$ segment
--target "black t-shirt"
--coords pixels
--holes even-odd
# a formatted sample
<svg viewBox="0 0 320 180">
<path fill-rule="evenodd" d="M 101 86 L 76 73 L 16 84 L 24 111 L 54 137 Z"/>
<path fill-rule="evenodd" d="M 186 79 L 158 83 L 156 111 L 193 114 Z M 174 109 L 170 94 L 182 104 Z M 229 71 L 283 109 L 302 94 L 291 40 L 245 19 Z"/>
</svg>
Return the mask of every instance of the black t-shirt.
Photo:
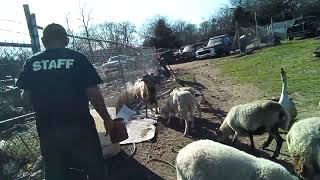
<svg viewBox="0 0 320 180">
<path fill-rule="evenodd" d="M 66 131 L 71 131 L 75 129 L 83 129 L 94 128 L 94 122 L 89 112 L 88 98 L 85 89 L 87 88 L 102 83 L 101 79 L 92 65 L 84 55 L 78 52 L 65 48 L 59 48 L 55 49 L 49 49 L 34 55 L 27 59 L 16 83 L 19 88 L 30 91 L 32 102 L 37 118 L 37 124 L 38 132 L 40 136 L 52 133 L 62 133 Z"/>
</svg>

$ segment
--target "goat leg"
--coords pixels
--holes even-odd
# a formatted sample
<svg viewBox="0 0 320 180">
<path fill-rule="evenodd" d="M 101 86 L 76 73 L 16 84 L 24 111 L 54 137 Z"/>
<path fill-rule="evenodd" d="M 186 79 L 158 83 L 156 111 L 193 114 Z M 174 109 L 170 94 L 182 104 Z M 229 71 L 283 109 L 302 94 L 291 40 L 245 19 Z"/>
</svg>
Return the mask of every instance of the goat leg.
<svg viewBox="0 0 320 180">
<path fill-rule="evenodd" d="M 146 102 L 145 104 L 145 112 L 146 118 L 148 118 L 148 114 L 147 111 L 148 107 Z"/>
<path fill-rule="evenodd" d="M 262 144 L 260 148 L 263 149 L 264 149 L 269 146 L 274 138 L 269 134 L 267 141 L 266 141 Z"/>
<path fill-rule="evenodd" d="M 235 132 L 232 140 L 232 145 L 231 143 L 232 147 L 234 145 L 238 135 L 237 132 Z"/>
<path fill-rule="evenodd" d="M 167 121 L 166 126 L 168 126 L 170 124 L 171 120 L 171 116 L 170 115 Z"/>
<path fill-rule="evenodd" d="M 277 145 L 273 155 L 272 158 L 275 158 L 279 156 L 283 141 L 284 141 L 282 137 L 280 136 L 278 131 L 274 132 L 270 132 L 269 134 L 274 138 L 275 138 L 275 139 L 277 143 Z"/>
<path fill-rule="evenodd" d="M 184 118 L 185 122 L 185 126 L 184 135 L 185 137 L 188 133 L 189 126 L 188 119 Z"/>
<path fill-rule="evenodd" d="M 199 118 L 200 120 L 202 118 L 201 113 L 202 109 L 201 111 L 201 107 L 199 103 L 197 103 L 197 107 Z"/>
<path fill-rule="evenodd" d="M 250 142 L 251 151 L 255 151 L 256 150 L 253 139 L 253 135 L 251 134 L 249 134 Z"/>
<path fill-rule="evenodd" d="M 191 128 L 194 129 L 195 127 L 195 119 L 193 115 L 191 115 Z"/>
<path fill-rule="evenodd" d="M 158 108 L 158 104 L 156 102 L 156 112 L 154 113 L 159 114 Z"/>
</svg>

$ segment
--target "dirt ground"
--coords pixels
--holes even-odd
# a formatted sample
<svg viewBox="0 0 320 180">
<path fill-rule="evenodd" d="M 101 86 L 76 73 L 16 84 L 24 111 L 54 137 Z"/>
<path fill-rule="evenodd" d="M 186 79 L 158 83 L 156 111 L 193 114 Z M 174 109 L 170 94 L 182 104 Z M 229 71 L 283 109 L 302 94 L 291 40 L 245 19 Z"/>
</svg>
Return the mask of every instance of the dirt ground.
<svg viewBox="0 0 320 180">
<path fill-rule="evenodd" d="M 129 155 L 134 147 L 131 145 L 122 147 L 123 151 L 121 155 L 108 162 L 110 173 L 114 179 L 165 179 L 169 180 L 176 179 L 175 170 L 170 164 L 175 165 L 175 158 L 179 150 L 186 145 L 195 140 L 202 139 L 208 139 L 215 140 L 215 133 L 229 110 L 233 106 L 240 103 L 245 103 L 250 101 L 267 97 L 255 87 L 247 85 L 234 84 L 229 78 L 223 75 L 215 66 L 210 63 L 210 60 L 205 60 L 171 66 L 179 78 L 184 76 L 195 77 L 193 80 L 183 81 L 187 86 L 191 86 L 199 90 L 203 95 L 198 97 L 201 103 L 202 115 L 202 119 L 196 118 L 196 128 L 189 137 L 183 137 L 183 127 L 174 121 L 167 127 L 160 120 L 157 126 L 157 134 L 155 138 L 149 142 L 140 143 L 136 145 L 136 151 L 132 159 Z M 275 142 L 272 143 L 268 150 L 262 150 L 258 149 L 257 152 L 250 152 L 248 143 L 249 138 L 241 138 L 234 147 L 259 157 L 270 158 L 275 148 Z M 286 141 L 284 142 L 279 156 L 276 161 L 286 167 L 289 171 L 293 172 L 291 161 L 287 151 Z M 254 137 L 256 147 L 258 147 L 267 139 L 267 134 Z M 174 82 L 167 82 L 162 86 L 161 92 L 180 85 Z M 163 104 L 163 99 L 159 104 Z M 284 134 L 281 135 L 285 138 Z"/>
</svg>

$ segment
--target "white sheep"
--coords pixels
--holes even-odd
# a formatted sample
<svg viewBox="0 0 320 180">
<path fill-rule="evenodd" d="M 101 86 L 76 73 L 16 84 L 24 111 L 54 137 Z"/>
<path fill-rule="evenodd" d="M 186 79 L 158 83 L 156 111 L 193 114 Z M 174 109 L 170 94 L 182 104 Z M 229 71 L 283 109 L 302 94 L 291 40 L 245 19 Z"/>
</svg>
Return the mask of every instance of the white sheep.
<svg viewBox="0 0 320 180">
<path fill-rule="evenodd" d="M 281 136 L 279 135 L 278 128 L 283 128 L 281 129 L 287 130 L 289 125 L 290 119 L 290 115 L 285 108 L 278 103 L 270 100 L 263 100 L 259 101 L 256 101 L 249 103 L 232 107 L 220 127 L 220 131 L 218 133 L 218 140 L 221 142 L 228 138 L 229 136 L 234 134 L 232 142 L 233 145 L 238 136 L 247 136 L 250 138 L 251 148 L 252 151 L 255 150 L 253 139 L 253 135 L 259 135 L 265 133 L 265 132 L 269 133 L 269 137 L 272 137 L 276 139 L 277 145 L 276 149 L 274 153 L 273 158 L 277 157 L 279 155 L 283 140 Z M 263 146 L 270 143 L 273 140 L 270 138 L 265 142 Z"/>
<path fill-rule="evenodd" d="M 281 165 L 266 159 L 256 157 L 232 147 L 216 142 L 209 140 L 199 140 L 189 144 L 180 150 L 176 158 L 176 166 L 177 180 L 298 180 L 298 178 L 292 175 Z"/>
<path fill-rule="evenodd" d="M 175 92 L 171 94 L 167 101 L 165 105 L 160 111 L 160 116 L 165 119 L 168 119 L 167 124 L 167 125 L 170 124 L 171 118 L 175 116 L 177 113 L 185 122 L 185 126 L 184 135 L 185 137 L 189 130 L 188 115 L 189 114 L 191 118 L 191 128 L 195 128 L 194 113 L 194 107 L 196 106 L 198 110 L 200 119 L 201 117 L 201 113 L 200 106 L 195 97 L 188 91 L 175 91 Z"/>
<path fill-rule="evenodd" d="M 197 92 L 193 87 L 178 87 L 174 89 L 173 89 L 171 93 L 169 94 L 171 95 L 175 93 L 177 91 L 188 91 L 194 96 L 196 96 L 198 94 L 198 90 Z"/>
<path fill-rule="evenodd" d="M 286 138 L 287 143 L 289 152 L 294 159 L 294 164 L 296 173 L 305 177 L 311 178 L 313 176 L 317 173 L 320 173 L 320 117 L 312 117 L 314 118 L 309 118 L 301 120 L 293 124 L 292 128 L 289 131 Z"/>
</svg>

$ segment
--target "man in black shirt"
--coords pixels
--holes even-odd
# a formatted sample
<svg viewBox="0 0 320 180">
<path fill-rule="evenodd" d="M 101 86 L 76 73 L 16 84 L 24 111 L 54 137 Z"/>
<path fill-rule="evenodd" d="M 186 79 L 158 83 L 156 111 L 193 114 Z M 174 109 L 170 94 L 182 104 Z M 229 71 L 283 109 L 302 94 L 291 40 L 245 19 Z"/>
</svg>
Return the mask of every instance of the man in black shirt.
<svg viewBox="0 0 320 180">
<path fill-rule="evenodd" d="M 66 174 L 67 169 L 75 166 L 84 170 L 88 176 L 90 180 L 100 180 L 104 179 L 104 167 L 102 151 L 98 136 L 93 119 L 89 111 L 89 100 L 94 107 L 103 119 L 107 132 L 113 128 L 112 121 L 108 113 L 101 95 L 97 86 L 102 81 L 92 65 L 84 55 L 78 52 L 66 48 L 69 42 L 66 31 L 61 25 L 55 24 L 50 24 L 44 29 L 42 40 L 46 50 L 35 54 L 26 60 L 23 68 L 16 83 L 19 88 L 23 89 L 22 98 L 32 105 L 36 114 L 36 119 L 37 129 L 40 140 L 40 146 L 45 164 L 45 180 L 62 180 L 67 179 Z"/>
</svg>

